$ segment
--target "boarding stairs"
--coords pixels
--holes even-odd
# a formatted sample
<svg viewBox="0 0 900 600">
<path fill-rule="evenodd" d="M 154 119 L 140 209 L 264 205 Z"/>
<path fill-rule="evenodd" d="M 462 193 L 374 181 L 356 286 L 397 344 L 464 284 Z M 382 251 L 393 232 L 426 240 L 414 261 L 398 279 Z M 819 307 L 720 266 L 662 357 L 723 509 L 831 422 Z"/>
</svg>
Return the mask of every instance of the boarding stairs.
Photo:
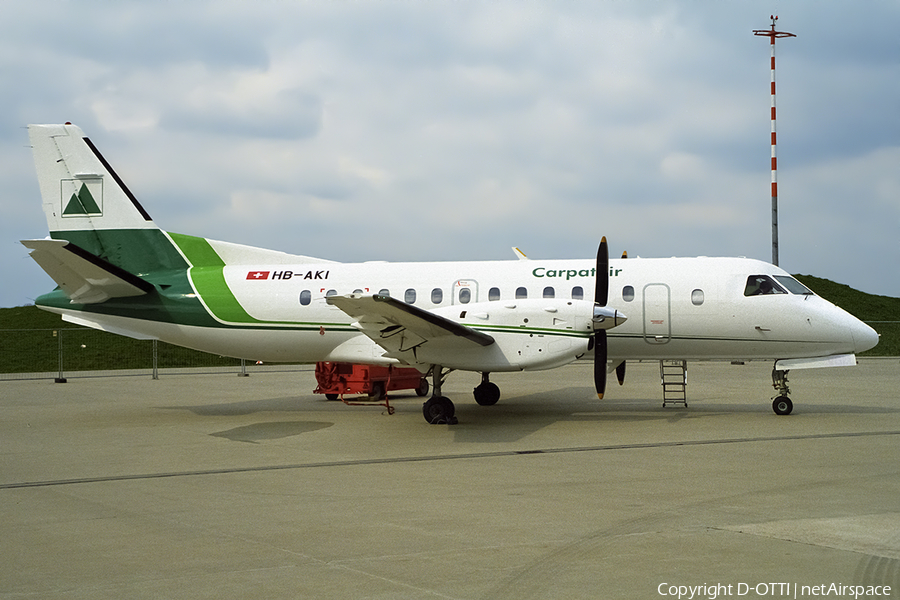
<svg viewBox="0 0 900 600">
<path fill-rule="evenodd" d="M 663 407 L 676 406 L 687 407 L 686 393 L 687 379 L 687 361 L 683 360 L 661 360 L 659 364 L 660 366 L 660 374 L 663 393 Z"/>
</svg>

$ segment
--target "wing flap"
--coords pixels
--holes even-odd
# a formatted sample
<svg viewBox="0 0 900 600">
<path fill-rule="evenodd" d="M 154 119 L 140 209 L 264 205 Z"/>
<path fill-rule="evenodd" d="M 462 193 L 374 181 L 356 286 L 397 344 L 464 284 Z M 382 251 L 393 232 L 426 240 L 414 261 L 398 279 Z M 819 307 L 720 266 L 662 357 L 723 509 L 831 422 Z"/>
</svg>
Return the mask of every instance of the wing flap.
<svg viewBox="0 0 900 600">
<path fill-rule="evenodd" d="M 31 250 L 30 255 L 60 287 L 66 294 L 72 303 L 81 304 L 91 304 L 100 303 L 112 298 L 139 296 L 154 291 L 154 286 L 142 279 L 65 240 L 44 239 L 42 240 L 22 240 L 22 244 Z"/>
<path fill-rule="evenodd" d="M 495 342 L 493 337 L 445 318 L 388 296 L 376 295 L 367 296 L 351 294 L 344 296 L 333 296 L 325 298 L 327 303 L 336 307 L 357 320 L 353 326 L 362 332 L 387 351 L 388 355 L 396 358 L 431 340 L 438 338 L 447 338 L 459 340 L 463 345 L 489 346 Z"/>
</svg>

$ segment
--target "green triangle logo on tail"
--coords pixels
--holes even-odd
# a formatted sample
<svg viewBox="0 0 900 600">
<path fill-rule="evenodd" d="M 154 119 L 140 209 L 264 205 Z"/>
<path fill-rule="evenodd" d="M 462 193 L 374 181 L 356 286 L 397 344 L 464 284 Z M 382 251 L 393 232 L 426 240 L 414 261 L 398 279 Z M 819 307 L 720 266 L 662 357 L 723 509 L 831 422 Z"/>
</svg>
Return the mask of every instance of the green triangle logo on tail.
<svg viewBox="0 0 900 600">
<path fill-rule="evenodd" d="M 81 187 L 77 193 L 73 193 L 69 199 L 63 212 L 63 216 L 92 216 L 101 215 L 102 211 L 94 197 L 87 183 L 81 181 Z M 97 191 L 102 192 L 102 184 L 98 181 L 95 185 Z"/>
</svg>

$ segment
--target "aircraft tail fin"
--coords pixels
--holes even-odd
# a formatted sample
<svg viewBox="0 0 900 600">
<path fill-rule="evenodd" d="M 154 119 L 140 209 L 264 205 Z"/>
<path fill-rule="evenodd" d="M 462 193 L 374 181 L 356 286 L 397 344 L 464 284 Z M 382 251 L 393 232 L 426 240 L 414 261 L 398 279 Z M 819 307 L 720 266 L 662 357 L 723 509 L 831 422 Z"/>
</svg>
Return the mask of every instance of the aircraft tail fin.
<svg viewBox="0 0 900 600">
<path fill-rule="evenodd" d="M 28 127 L 42 197 L 43 207 L 51 238 L 68 241 L 99 259 L 133 274 L 140 275 L 156 271 L 185 268 L 185 262 L 166 234 L 159 229 L 129 189 L 90 140 L 79 127 L 68 123 L 64 125 L 32 125 Z"/>
</svg>

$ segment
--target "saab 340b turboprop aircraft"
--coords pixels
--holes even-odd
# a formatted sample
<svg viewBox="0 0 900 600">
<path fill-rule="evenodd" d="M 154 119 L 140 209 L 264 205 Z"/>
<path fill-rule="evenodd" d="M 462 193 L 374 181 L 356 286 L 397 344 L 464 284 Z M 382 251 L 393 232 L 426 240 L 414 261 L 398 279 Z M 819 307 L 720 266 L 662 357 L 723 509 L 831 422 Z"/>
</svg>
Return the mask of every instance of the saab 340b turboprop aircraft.
<svg viewBox="0 0 900 600">
<path fill-rule="evenodd" d="M 482 382 L 474 391 L 478 404 L 491 405 L 500 398 L 499 388 L 488 379 L 491 372 L 549 369 L 583 358 L 594 360 L 594 381 L 599 398 L 603 397 L 608 372 L 615 370 L 621 384 L 626 360 L 774 360 L 775 413 L 788 415 L 792 408 L 785 377 L 788 369 L 855 364 L 855 354 L 876 346 L 878 333 L 854 317 L 821 298 L 775 265 L 744 258 L 609 259 L 605 237 L 601 242 L 596 260 L 514 260 L 510 261 L 348 264 L 162 231 L 77 125 L 31 125 L 29 131 L 50 238 L 22 242 L 59 287 L 35 301 L 40 308 L 60 314 L 65 321 L 140 339 L 155 339 L 215 354 L 273 362 L 334 362 L 413 366 L 432 379 L 433 396 L 423 404 L 425 419 L 432 423 L 455 423 L 453 403 L 441 394 L 441 384 L 452 369 L 481 372 Z"/>
</svg>

